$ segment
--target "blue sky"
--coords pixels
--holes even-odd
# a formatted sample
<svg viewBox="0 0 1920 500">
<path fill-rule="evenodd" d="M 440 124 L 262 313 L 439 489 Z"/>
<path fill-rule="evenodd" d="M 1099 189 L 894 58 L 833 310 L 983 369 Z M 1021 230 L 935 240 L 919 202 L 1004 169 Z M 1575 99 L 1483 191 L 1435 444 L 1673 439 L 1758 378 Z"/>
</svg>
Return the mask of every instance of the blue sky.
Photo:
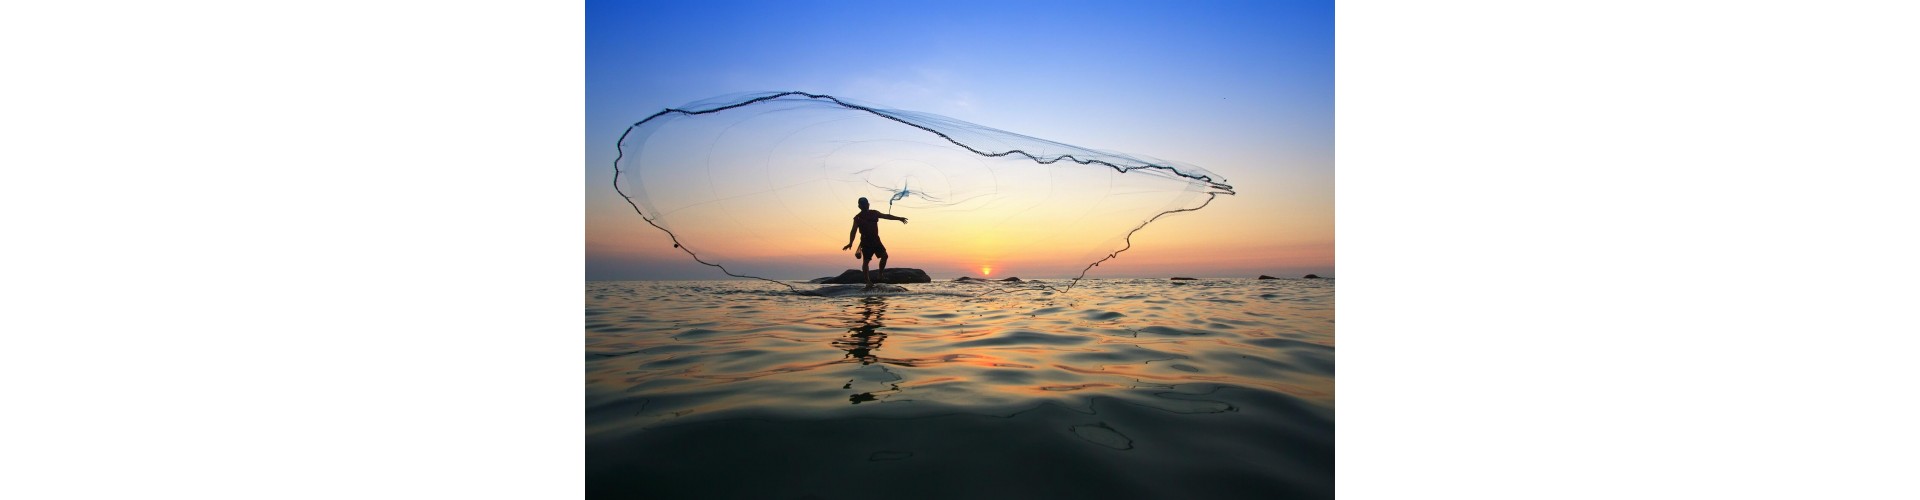
<svg viewBox="0 0 1920 500">
<path fill-rule="evenodd" d="M 714 273 L 672 252 L 610 189 L 614 144 L 626 126 L 662 109 L 728 93 L 793 90 L 830 94 L 886 107 L 929 112 L 1045 139 L 1190 163 L 1225 176 L 1240 194 L 1141 233 L 1136 252 L 1102 268 L 1107 277 L 1177 273 L 1186 258 L 1225 275 L 1333 272 L 1333 6 L 1331 2 L 587 2 L 585 147 L 587 279 L 709 279 Z M 1228 233 L 1260 235 L 1235 241 L 1216 256 L 1172 243 Z"/>
</svg>

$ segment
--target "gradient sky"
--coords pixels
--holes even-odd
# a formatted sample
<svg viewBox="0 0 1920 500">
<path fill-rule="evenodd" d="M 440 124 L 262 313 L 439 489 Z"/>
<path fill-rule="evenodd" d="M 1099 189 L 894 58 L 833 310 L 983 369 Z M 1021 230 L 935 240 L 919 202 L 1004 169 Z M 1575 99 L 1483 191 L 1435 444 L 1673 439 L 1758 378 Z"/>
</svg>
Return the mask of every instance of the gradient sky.
<svg viewBox="0 0 1920 500">
<path fill-rule="evenodd" d="M 643 222 L 611 188 L 615 144 L 627 126 L 664 108 L 729 93 L 794 90 L 830 94 L 890 108 L 934 113 L 1008 131 L 1095 149 L 1119 151 L 1190 163 L 1224 176 L 1239 194 L 1221 197 L 1204 210 L 1165 217 L 1134 236 L 1132 249 L 1094 270 L 1088 277 L 1251 277 L 1257 275 L 1334 274 L 1333 153 L 1333 7 L 1331 2 L 688 2 L 588 2 L 586 25 L 586 279 L 714 279 L 726 277 L 673 249 L 667 236 Z M 996 265 L 991 276 L 1055 277 L 1072 262 L 999 264 L 941 252 L 903 253 L 910 244 L 889 225 L 882 228 L 893 255 L 889 266 L 924 268 L 937 279 L 980 274 L 982 265 Z M 840 228 L 819 236 L 820 256 L 795 255 L 784 279 L 826 276 L 859 264 L 840 249 L 853 208 L 820 214 L 822 225 Z"/>
</svg>

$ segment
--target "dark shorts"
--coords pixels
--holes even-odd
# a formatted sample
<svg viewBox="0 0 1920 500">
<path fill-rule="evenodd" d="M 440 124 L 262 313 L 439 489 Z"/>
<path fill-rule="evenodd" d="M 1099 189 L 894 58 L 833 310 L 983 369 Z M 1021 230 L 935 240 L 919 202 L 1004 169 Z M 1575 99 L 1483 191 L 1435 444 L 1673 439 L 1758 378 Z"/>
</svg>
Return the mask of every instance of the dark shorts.
<svg viewBox="0 0 1920 500">
<path fill-rule="evenodd" d="M 874 257 L 884 258 L 888 258 L 887 252 L 883 244 L 877 240 L 871 242 L 862 240 L 860 247 L 863 259 L 870 259 Z"/>
</svg>

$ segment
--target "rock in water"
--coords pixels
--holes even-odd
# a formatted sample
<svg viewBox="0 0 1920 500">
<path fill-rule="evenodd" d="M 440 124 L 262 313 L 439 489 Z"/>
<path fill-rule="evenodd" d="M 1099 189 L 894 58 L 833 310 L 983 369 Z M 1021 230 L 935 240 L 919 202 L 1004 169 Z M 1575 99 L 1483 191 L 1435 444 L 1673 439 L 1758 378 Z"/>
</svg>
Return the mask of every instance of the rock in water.
<svg viewBox="0 0 1920 500">
<path fill-rule="evenodd" d="M 906 283 L 931 283 L 931 279 L 923 270 L 912 268 L 888 268 L 883 272 L 876 270 L 872 271 L 873 283 L 901 284 Z M 809 281 L 810 283 L 829 284 L 862 284 L 867 283 L 858 269 L 848 269 L 838 276 L 821 278 Z"/>
<path fill-rule="evenodd" d="M 1172 277 L 1171 280 L 1183 280 L 1181 281 L 1190 280 L 1196 280 L 1196 278 L 1188 277 Z"/>
<path fill-rule="evenodd" d="M 1316 279 L 1320 278 L 1320 277 L 1314 274 L 1308 274 L 1304 276 L 1304 278 L 1309 279 Z"/>
<path fill-rule="evenodd" d="M 1256 279 L 1265 280 L 1276 279 L 1278 278 L 1268 275 L 1263 275 L 1265 274 L 1261 275 Z"/>
</svg>

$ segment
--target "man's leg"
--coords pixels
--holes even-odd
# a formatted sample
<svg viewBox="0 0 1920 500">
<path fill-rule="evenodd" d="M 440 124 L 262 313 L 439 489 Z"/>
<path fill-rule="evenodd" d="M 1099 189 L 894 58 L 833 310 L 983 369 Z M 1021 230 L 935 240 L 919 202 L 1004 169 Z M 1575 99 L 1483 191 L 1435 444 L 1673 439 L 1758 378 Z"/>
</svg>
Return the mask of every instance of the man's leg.
<svg viewBox="0 0 1920 500">
<path fill-rule="evenodd" d="M 886 268 L 888 257 L 887 251 L 883 247 L 875 249 L 872 253 L 878 255 L 880 260 L 879 265 L 879 269 L 884 279 L 884 272 Z"/>
<path fill-rule="evenodd" d="M 866 284 L 866 288 L 872 288 L 873 286 L 872 280 L 869 271 L 869 264 L 873 255 L 867 252 L 862 260 L 862 274 Z M 884 267 L 884 259 L 883 261 L 883 269 Z"/>
</svg>

